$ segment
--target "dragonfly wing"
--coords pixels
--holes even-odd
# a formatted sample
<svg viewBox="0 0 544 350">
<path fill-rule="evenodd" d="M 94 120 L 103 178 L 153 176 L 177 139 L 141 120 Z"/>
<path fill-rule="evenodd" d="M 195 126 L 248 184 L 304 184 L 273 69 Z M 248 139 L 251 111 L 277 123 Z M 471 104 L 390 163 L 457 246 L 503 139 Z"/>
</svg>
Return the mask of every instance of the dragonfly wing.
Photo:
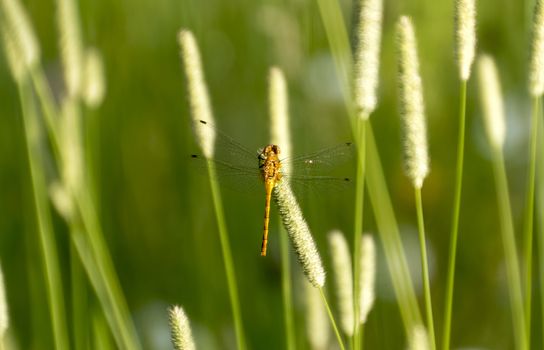
<svg viewBox="0 0 544 350">
<path fill-rule="evenodd" d="M 210 166 L 216 171 L 218 179 L 225 187 L 234 189 L 239 192 L 255 191 L 258 186 L 262 188 L 259 167 L 258 153 L 249 151 L 241 144 L 211 124 L 205 121 L 200 121 L 194 124 L 194 128 L 209 128 L 215 135 L 215 152 L 212 159 L 207 159 L 200 155 L 192 155 L 193 160 L 202 168 Z M 345 143 L 328 148 L 302 156 L 282 160 L 282 164 L 288 165 L 292 173 L 284 174 L 284 178 L 288 180 L 295 188 L 318 189 L 339 189 L 349 187 L 350 181 L 348 177 L 322 176 L 333 170 L 353 157 L 355 147 L 350 143 Z"/>
<path fill-rule="evenodd" d="M 233 164 L 224 161 L 213 159 L 208 159 L 201 155 L 193 154 L 195 155 L 191 155 L 191 161 L 194 165 L 194 168 L 199 169 L 199 172 L 205 174 L 209 168 L 213 169 L 221 186 L 235 191 L 241 193 L 249 193 L 257 190 L 261 190 L 262 187 L 260 178 L 260 174 L 257 167 L 251 168 Z"/>
<path fill-rule="evenodd" d="M 355 151 L 353 144 L 348 142 L 302 156 L 284 159 L 281 163 L 288 164 L 292 170 L 293 174 L 302 176 L 307 175 L 318 175 L 325 174 L 353 158 Z"/>
<path fill-rule="evenodd" d="M 292 185 L 296 193 L 331 194 L 338 192 L 344 192 L 348 189 L 352 188 L 353 183 L 351 177 L 343 175 L 339 176 L 333 176 L 329 173 L 337 173 L 339 168 L 344 172 L 343 165 L 353 158 L 355 151 L 352 143 L 344 143 L 332 147 L 326 148 L 316 152 L 297 157 L 287 159 L 283 162 L 290 165 L 291 173 L 283 175 Z"/>
<path fill-rule="evenodd" d="M 258 156 L 257 152 L 253 152 L 244 147 L 244 146 L 208 122 L 202 120 L 194 124 L 194 129 L 202 128 L 211 130 L 215 136 L 214 153 L 213 159 L 226 164 L 231 164 L 238 167 L 253 168 L 258 166 Z"/>
<path fill-rule="evenodd" d="M 296 193 L 301 194 L 324 195 L 337 194 L 349 192 L 350 189 L 353 189 L 354 183 L 350 177 L 320 176 L 316 176 L 310 175 L 306 176 L 296 175 L 287 175 L 283 177 L 290 183 Z"/>
<path fill-rule="evenodd" d="M 214 151 L 213 158 L 207 160 L 204 156 L 197 154 L 191 156 L 195 167 L 202 169 L 209 167 L 213 168 L 217 175 L 218 180 L 222 186 L 240 192 L 247 192 L 254 191 L 259 187 L 260 177 L 258 165 L 258 156 L 256 152 L 252 152 L 247 149 L 241 144 L 208 122 L 201 120 L 193 124 L 194 131 L 198 134 L 200 128 L 208 129 L 205 131 L 211 131 L 215 136 Z"/>
</svg>

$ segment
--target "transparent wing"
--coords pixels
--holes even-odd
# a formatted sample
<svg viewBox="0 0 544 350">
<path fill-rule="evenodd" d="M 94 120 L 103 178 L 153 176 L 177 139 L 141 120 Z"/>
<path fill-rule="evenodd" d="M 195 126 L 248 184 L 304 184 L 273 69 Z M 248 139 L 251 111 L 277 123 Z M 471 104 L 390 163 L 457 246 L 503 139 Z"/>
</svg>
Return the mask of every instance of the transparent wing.
<svg viewBox="0 0 544 350">
<path fill-rule="evenodd" d="M 296 194 L 304 194 L 306 193 L 319 196 L 326 195 L 333 195 L 346 192 L 353 188 L 353 180 L 349 177 L 321 176 L 315 176 L 285 176 L 283 180 L 289 181 L 293 189 Z"/>
<path fill-rule="evenodd" d="M 240 192 L 255 191 L 256 188 L 262 188 L 261 174 L 259 169 L 258 152 L 252 152 L 235 140 L 209 123 L 204 121 L 194 124 L 194 128 L 212 128 L 216 136 L 214 159 L 206 159 L 203 155 L 195 154 L 191 156 L 194 162 L 199 168 L 213 167 L 222 185 Z M 352 180 L 346 176 L 330 176 L 326 175 L 352 158 L 354 154 L 354 146 L 350 143 L 345 143 L 323 149 L 306 155 L 282 159 L 282 164 L 289 165 L 290 173 L 284 173 L 283 178 L 291 183 L 295 191 L 314 192 L 325 190 L 341 190 L 351 187 Z"/>
<path fill-rule="evenodd" d="M 213 168 L 222 187 L 233 190 L 236 192 L 245 193 L 254 192 L 263 188 L 261 181 L 257 165 L 252 168 L 233 164 L 222 160 L 214 159 L 206 159 L 203 155 L 193 154 L 191 157 L 191 162 L 195 168 L 199 169 L 201 173 L 206 173 L 208 167 Z"/>
<path fill-rule="evenodd" d="M 289 158 L 282 160 L 282 164 L 288 164 L 291 170 L 292 174 L 288 175 L 291 179 L 296 178 L 302 179 L 306 177 L 309 180 L 312 175 L 315 175 L 315 180 L 332 180 L 328 177 L 319 176 L 328 173 L 353 158 L 355 152 L 353 144 L 348 142 L 314 152 L 306 155 Z"/>
<path fill-rule="evenodd" d="M 193 124 L 193 129 L 202 128 L 207 128 L 212 129 L 215 135 L 214 152 L 213 158 L 209 159 L 200 154 L 195 154 L 191 155 L 192 163 L 198 168 L 206 170 L 208 166 L 213 168 L 217 175 L 218 180 L 223 187 L 242 193 L 248 193 L 262 187 L 258 165 L 258 156 L 257 152 L 251 152 L 241 144 L 211 124 L 205 121 L 200 121 Z M 198 130 L 194 130 L 197 135 L 199 134 Z"/>
<path fill-rule="evenodd" d="M 211 124 L 205 121 L 201 121 L 193 124 L 193 128 L 207 128 L 212 129 L 216 137 L 214 147 L 214 161 L 237 168 L 247 168 L 249 169 L 258 167 L 258 153 L 250 151 L 237 141 L 226 134 Z M 195 129 L 195 134 L 199 134 Z"/>
</svg>

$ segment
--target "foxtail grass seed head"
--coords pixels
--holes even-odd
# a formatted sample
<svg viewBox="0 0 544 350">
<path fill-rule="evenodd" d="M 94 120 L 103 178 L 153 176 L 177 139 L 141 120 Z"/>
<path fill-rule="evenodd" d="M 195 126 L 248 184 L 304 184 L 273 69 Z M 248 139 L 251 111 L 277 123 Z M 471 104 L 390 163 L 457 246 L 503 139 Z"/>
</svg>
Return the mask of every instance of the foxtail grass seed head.
<svg viewBox="0 0 544 350">
<path fill-rule="evenodd" d="M 383 0 L 360 0 L 359 5 L 359 12 L 358 25 L 356 33 L 356 41 L 354 74 L 355 78 L 354 89 L 354 96 L 357 109 L 360 111 L 360 115 L 366 118 L 373 112 L 376 107 L 377 101 L 377 93 L 379 69 L 379 62 L 382 24 L 383 10 Z"/>
<path fill-rule="evenodd" d="M 411 19 L 406 16 L 402 16 L 399 20 L 397 26 L 397 42 L 398 80 L 401 118 L 404 131 L 404 151 L 405 171 L 407 175 L 412 181 L 414 187 L 421 188 L 424 180 L 429 170 L 429 160 L 428 156 L 426 128 L 424 109 L 422 81 L 419 72 L 419 63 L 417 54 L 416 41 L 413 25 Z"/>
<path fill-rule="evenodd" d="M 21 59 L 27 67 L 31 67 L 38 63 L 40 56 L 40 49 L 33 29 L 27 13 L 19 0 L 0 0 L 1 11 L 3 14 L 0 21 L 4 22 L 7 30 L 7 34 L 12 37 L 13 44 L 17 46 L 20 51 Z"/>
<path fill-rule="evenodd" d="M 429 350 L 430 348 L 427 330 L 423 325 L 419 324 L 414 326 L 409 337 L 409 350 Z"/>
<path fill-rule="evenodd" d="M 70 221 L 73 217 L 74 210 L 74 206 L 72 198 L 64 186 L 60 182 L 56 181 L 52 182 L 48 189 L 49 195 L 54 207 L 57 211 L 66 221 Z"/>
<path fill-rule="evenodd" d="M 337 230 L 329 232 L 328 238 L 331 254 L 334 281 L 337 298 L 340 317 L 340 325 L 343 332 L 348 336 L 352 336 L 354 328 L 353 299 L 353 291 L 352 272 L 351 259 L 348 244 L 343 234 Z"/>
<path fill-rule="evenodd" d="M 538 97 L 542 96 L 544 92 L 544 0 L 537 0 L 536 3 L 533 16 L 533 22 L 532 43 L 529 74 L 529 88 L 531 95 Z"/>
<path fill-rule="evenodd" d="M 376 262 L 376 250 L 373 236 L 369 234 L 363 234 L 361 241 L 360 270 L 360 291 L 359 295 L 360 299 L 359 303 L 360 311 L 360 323 L 366 323 L 367 317 L 374 304 L 375 298 L 375 284 Z"/>
<path fill-rule="evenodd" d="M 4 275 L 2 269 L 0 265 L 0 341 L 1 343 L 9 326 L 9 320 L 8 307 L 6 295 L 6 290 L 4 280 Z"/>
<path fill-rule="evenodd" d="M 271 122 L 271 143 L 279 146 L 282 153 L 282 158 L 287 158 L 291 156 L 291 142 L 289 124 L 288 99 L 287 83 L 284 75 L 281 69 L 277 67 L 271 67 L 269 75 L 269 103 Z M 289 173 L 290 171 L 288 163 L 284 163 L 281 170 L 285 173 Z"/>
<path fill-rule="evenodd" d="M 87 106 L 94 109 L 101 105 L 105 94 L 105 79 L 103 61 L 99 51 L 95 48 L 90 48 L 86 50 L 85 59 L 85 74 L 83 94 L 83 98 Z"/>
<path fill-rule="evenodd" d="M 325 273 L 319 253 L 307 223 L 292 191 L 287 181 L 279 181 L 273 190 L 274 198 L 277 204 L 282 221 L 294 248 L 296 254 L 304 273 L 312 285 L 316 287 L 323 287 L 325 282 Z"/>
<path fill-rule="evenodd" d="M 14 40 L 6 25 L 2 25 L 0 29 L 2 33 L 4 51 L 8 64 L 11 73 L 13 78 L 17 82 L 21 82 L 26 72 L 24 61 L 21 50 L 19 46 Z"/>
<path fill-rule="evenodd" d="M 456 0 L 455 7 L 455 49 L 457 62 L 459 69 L 460 79 L 465 82 L 469 79 L 471 72 L 471 67 L 474 61 L 476 44 L 476 17 L 475 0 Z"/>
<path fill-rule="evenodd" d="M 505 118 L 502 95 L 498 73 L 496 65 L 493 59 L 487 55 L 483 55 L 478 58 L 478 75 L 480 95 L 483 112 L 485 126 L 489 141 L 492 147 L 497 150 L 501 150 L 503 146 L 505 138 Z"/>
<path fill-rule="evenodd" d="M 60 44 L 61 56 L 63 64 L 64 74 L 67 92 L 69 97 L 76 97 L 81 94 L 83 77 L 83 52 L 81 34 L 78 10 L 76 0 L 57 0 L 57 18 L 60 36 Z"/>
<path fill-rule="evenodd" d="M 181 55 L 187 80 L 189 99 L 195 133 L 203 153 L 206 158 L 212 158 L 214 153 L 215 134 L 213 128 L 207 127 L 202 127 L 201 121 L 213 124 L 213 116 L 210 103 L 201 62 L 200 53 L 195 39 L 192 32 L 183 29 L 178 32 L 178 40 L 181 50 Z"/>
<path fill-rule="evenodd" d="M 172 341 L 175 350 L 195 350 L 195 344 L 193 339 L 188 317 L 180 306 L 173 306 L 168 309 L 169 314 L 169 318 Z"/>
<path fill-rule="evenodd" d="M 330 332 L 329 321 L 326 310 L 321 297 L 319 290 L 305 281 L 303 281 L 305 287 L 306 313 L 306 332 L 308 340 L 310 344 L 310 348 L 314 350 L 322 350 L 329 349 Z"/>
</svg>

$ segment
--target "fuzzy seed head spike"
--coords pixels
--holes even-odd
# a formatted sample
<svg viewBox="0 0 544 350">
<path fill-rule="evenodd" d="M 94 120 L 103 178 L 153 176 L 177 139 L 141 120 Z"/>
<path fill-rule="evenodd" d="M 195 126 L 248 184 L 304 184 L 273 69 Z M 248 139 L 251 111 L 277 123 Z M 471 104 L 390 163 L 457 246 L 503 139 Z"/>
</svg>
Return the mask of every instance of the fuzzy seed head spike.
<svg viewBox="0 0 544 350">
<path fill-rule="evenodd" d="M 103 61 L 99 51 L 95 48 L 90 48 L 86 51 L 85 60 L 85 70 L 83 96 L 84 102 L 91 108 L 96 108 L 101 105 L 105 94 L 105 78 Z"/>
<path fill-rule="evenodd" d="M 0 0 L 0 8 L 3 13 L 2 22 L 5 22 L 7 32 L 12 38 L 14 44 L 19 48 L 22 61 L 29 68 L 37 64 L 40 58 L 40 50 L 37 39 L 26 11 L 19 0 Z"/>
<path fill-rule="evenodd" d="M 315 287 L 323 287 L 325 282 L 325 272 L 318 250 L 307 223 L 292 191 L 287 181 L 279 181 L 275 187 L 273 194 L 278 207 L 281 218 L 293 246 L 298 259 L 306 276 L 311 284 Z"/>
<path fill-rule="evenodd" d="M 181 50 L 181 55 L 187 80 L 189 99 L 195 133 L 203 153 L 206 158 L 212 158 L 214 153 L 215 132 L 213 128 L 203 126 L 201 121 L 213 124 L 213 116 L 208 93 L 201 62 L 200 53 L 194 35 L 189 30 L 180 30 L 178 34 L 178 40 Z"/>
<path fill-rule="evenodd" d="M 356 31 L 356 41 L 354 74 L 355 78 L 354 85 L 354 97 L 357 109 L 362 113 L 358 114 L 366 118 L 376 109 L 379 68 L 379 62 L 382 24 L 383 10 L 383 0 L 361 0 L 360 5 L 358 23 L 358 27 Z"/>
<path fill-rule="evenodd" d="M 417 52 L 416 40 L 412 22 L 409 17 L 404 16 L 398 21 L 397 28 L 397 42 L 398 80 L 401 117 L 402 121 L 404 141 L 404 159 L 405 171 L 407 175 L 412 181 L 415 188 L 421 188 L 424 180 L 429 171 L 429 163 L 423 95 L 422 80 L 419 73 L 419 63 Z"/>
<path fill-rule="evenodd" d="M 195 343 L 194 343 L 188 317 L 180 306 L 173 306 L 168 309 L 172 342 L 175 350 L 195 350 Z"/>
<path fill-rule="evenodd" d="M 70 97 L 80 96 L 82 89 L 83 75 L 84 73 L 83 48 L 77 2 L 74 0 L 57 0 L 57 16 L 60 35 L 60 47 L 67 92 Z"/>
<path fill-rule="evenodd" d="M 367 317 L 374 304 L 375 298 L 375 284 L 376 262 L 376 251 L 373 237 L 369 234 L 363 234 L 361 242 L 360 270 L 360 291 L 359 295 L 360 299 L 359 305 L 360 309 L 360 321 L 362 324 L 366 323 Z"/>
<path fill-rule="evenodd" d="M 471 72 L 471 67 L 474 61 L 476 44 L 476 17 L 475 0 L 457 0 L 455 4 L 455 49 L 460 78 L 463 82 L 469 79 Z"/>
<path fill-rule="evenodd" d="M 430 348 L 428 336 L 426 328 L 423 325 L 419 324 L 414 326 L 410 335 L 409 336 L 409 350 L 429 350 Z"/>
<path fill-rule="evenodd" d="M 342 233 L 337 230 L 329 232 L 328 238 L 331 254 L 334 281 L 337 298 L 340 317 L 340 325 L 343 332 L 349 336 L 353 336 L 354 324 L 353 291 L 352 270 L 350 253 L 347 241 Z"/>
<path fill-rule="evenodd" d="M 497 68 L 493 59 L 487 55 L 481 55 L 478 60 L 478 74 L 481 100 L 486 131 L 491 145 L 494 149 L 501 150 L 503 146 L 505 138 L 505 114 L 503 105 L 503 101 L 500 83 Z"/>
<path fill-rule="evenodd" d="M 9 321 L 8 306 L 6 296 L 6 291 L 3 271 L 0 265 L 0 340 L 1 342 L 9 326 Z"/>
<path fill-rule="evenodd" d="M 288 97 L 288 91 L 285 77 L 281 69 L 277 67 L 271 67 L 269 75 L 269 104 L 271 123 L 271 143 L 279 146 L 282 151 L 282 158 L 288 158 L 291 156 L 291 142 L 289 126 Z M 282 167 L 282 173 L 290 173 L 289 163 L 284 163 Z"/>
<path fill-rule="evenodd" d="M 532 96 L 539 97 L 544 93 L 544 0 L 537 0 L 535 7 L 533 18 L 533 23 L 532 42 L 530 63 L 529 76 L 529 89 Z"/>
</svg>

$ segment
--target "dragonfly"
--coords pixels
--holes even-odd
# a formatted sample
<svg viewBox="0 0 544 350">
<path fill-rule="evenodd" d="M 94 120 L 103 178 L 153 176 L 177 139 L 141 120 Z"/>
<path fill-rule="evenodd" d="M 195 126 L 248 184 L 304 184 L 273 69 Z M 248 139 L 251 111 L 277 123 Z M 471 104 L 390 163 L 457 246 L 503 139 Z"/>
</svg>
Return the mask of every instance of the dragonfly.
<svg viewBox="0 0 544 350">
<path fill-rule="evenodd" d="M 204 161 L 208 166 L 212 166 L 216 171 L 220 182 L 225 182 L 229 185 L 241 186 L 242 190 L 253 188 L 253 184 L 257 182 L 264 183 L 265 201 L 263 232 L 260 255 L 266 257 L 268 241 L 271 201 L 273 190 L 280 181 L 287 181 L 297 188 L 320 189 L 324 187 L 331 188 L 342 188 L 350 185 L 351 181 L 350 177 L 341 177 L 322 175 L 325 171 L 330 170 L 352 158 L 354 151 L 354 147 L 351 142 L 344 143 L 301 156 L 281 158 L 281 150 L 279 145 L 269 144 L 255 152 L 250 151 L 240 143 L 208 122 L 200 119 L 194 127 L 211 128 L 215 136 L 215 150 L 213 158 L 208 158 L 200 154 L 192 154 L 191 158 L 197 161 Z M 283 171 L 288 167 L 290 171 Z"/>
</svg>

